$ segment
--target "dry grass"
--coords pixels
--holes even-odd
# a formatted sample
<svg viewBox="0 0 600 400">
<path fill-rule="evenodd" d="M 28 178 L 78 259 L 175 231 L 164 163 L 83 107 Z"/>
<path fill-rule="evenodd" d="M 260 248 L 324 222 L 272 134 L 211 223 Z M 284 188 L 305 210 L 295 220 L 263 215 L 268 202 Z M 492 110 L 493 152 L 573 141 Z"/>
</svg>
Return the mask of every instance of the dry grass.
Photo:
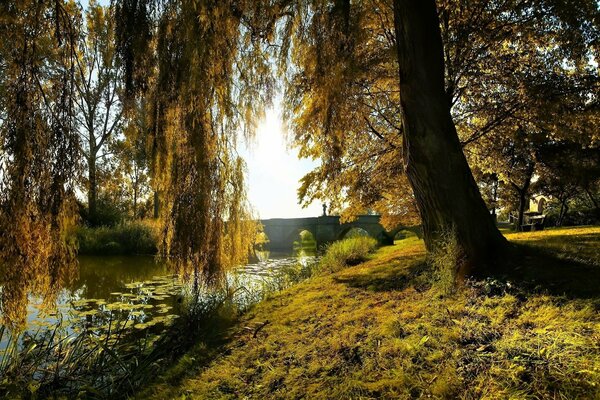
<svg viewBox="0 0 600 400">
<path fill-rule="evenodd" d="M 471 283 L 452 294 L 446 294 L 430 283 L 422 243 L 412 237 L 380 250 L 365 263 L 329 275 L 317 276 L 275 295 L 250 310 L 230 333 L 230 340 L 210 363 L 194 362 L 194 356 L 201 358 L 206 349 L 197 348 L 139 397 L 145 398 L 248 399 L 403 399 L 422 398 L 507 399 L 599 399 L 600 392 L 600 288 L 592 288 L 596 295 L 579 296 L 577 290 L 561 296 L 542 287 L 521 287 L 505 280 L 488 279 Z M 561 256 L 585 255 L 587 261 L 597 256 L 600 227 L 574 230 L 551 230 L 537 233 L 509 235 L 509 239 L 540 246 Z M 525 258 L 523 267 L 536 260 Z M 571 245 L 583 246 L 572 252 Z M 575 272 L 564 270 L 566 276 Z"/>
</svg>

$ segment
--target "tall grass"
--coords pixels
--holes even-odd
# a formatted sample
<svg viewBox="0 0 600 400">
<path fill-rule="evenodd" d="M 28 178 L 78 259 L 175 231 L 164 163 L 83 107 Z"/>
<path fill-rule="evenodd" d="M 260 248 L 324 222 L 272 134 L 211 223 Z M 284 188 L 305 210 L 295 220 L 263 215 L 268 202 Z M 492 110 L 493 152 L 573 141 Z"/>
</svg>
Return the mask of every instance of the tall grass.
<svg viewBox="0 0 600 400">
<path fill-rule="evenodd" d="M 319 270 L 326 272 L 336 272 L 348 266 L 356 265 L 366 260 L 367 256 L 377 248 L 377 241 L 371 237 L 359 236 L 345 239 L 341 241 L 335 242 L 329 245 L 319 264 Z"/>
<path fill-rule="evenodd" d="M 113 227 L 99 227 L 95 228 L 87 227 L 80 227 L 77 233 L 77 237 L 79 245 L 79 254 L 86 255 L 126 255 L 153 254 L 157 252 L 158 231 L 156 227 L 149 222 L 137 221 L 132 221 L 119 224 Z"/>
</svg>

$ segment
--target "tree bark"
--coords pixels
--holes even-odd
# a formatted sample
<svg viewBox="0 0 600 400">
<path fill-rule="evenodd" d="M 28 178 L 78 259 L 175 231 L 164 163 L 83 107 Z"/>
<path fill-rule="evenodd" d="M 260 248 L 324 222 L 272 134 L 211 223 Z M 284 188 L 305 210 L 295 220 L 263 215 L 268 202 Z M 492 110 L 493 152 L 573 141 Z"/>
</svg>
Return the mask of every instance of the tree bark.
<svg viewBox="0 0 600 400">
<path fill-rule="evenodd" d="M 518 192 L 519 198 L 519 207 L 518 212 L 517 225 L 515 228 L 516 231 L 522 231 L 523 227 L 524 219 L 524 215 L 526 204 L 526 200 L 527 200 L 526 196 L 527 190 L 526 188 L 519 188 Z"/>
<path fill-rule="evenodd" d="M 518 186 L 518 185 L 511 181 L 510 183 L 517 193 L 519 197 L 519 203 L 517 224 L 515 228 L 516 231 L 522 231 L 522 226 L 524 222 L 524 215 L 525 209 L 527 205 L 527 194 L 528 194 L 535 167 L 533 163 L 529 163 L 526 170 L 525 175 L 525 179 L 522 186 Z"/>
<path fill-rule="evenodd" d="M 137 181 L 134 186 L 133 206 L 133 218 L 134 220 L 138 218 L 137 206 L 138 192 L 138 186 Z"/>
<path fill-rule="evenodd" d="M 401 104 L 404 133 L 404 153 L 405 169 L 414 192 L 423 223 L 424 239 L 428 251 L 436 250 L 446 231 L 454 231 L 463 256 L 457 267 L 458 278 L 481 271 L 493 264 L 494 256 L 506 245 L 506 241 L 497 228 L 482 198 L 462 150 L 451 114 L 444 87 L 444 70 L 443 51 L 438 16 L 434 0 L 394 0 L 394 17 L 399 67 Z"/>
<path fill-rule="evenodd" d="M 599 214 L 600 214 L 600 207 L 597 200 L 595 198 L 589 188 L 585 188 L 585 191 L 592 203 L 595 208 L 596 213 Z"/>
<path fill-rule="evenodd" d="M 568 204 L 567 206 L 568 197 L 564 197 L 566 198 L 561 199 L 561 206 L 559 214 L 559 217 L 556 226 L 560 227 L 563 225 L 564 219 L 565 216 L 568 211 Z"/>
<path fill-rule="evenodd" d="M 91 154 L 88 158 L 88 219 L 91 224 L 94 225 L 96 224 L 97 208 L 97 179 L 96 158 L 95 154 Z"/>
</svg>

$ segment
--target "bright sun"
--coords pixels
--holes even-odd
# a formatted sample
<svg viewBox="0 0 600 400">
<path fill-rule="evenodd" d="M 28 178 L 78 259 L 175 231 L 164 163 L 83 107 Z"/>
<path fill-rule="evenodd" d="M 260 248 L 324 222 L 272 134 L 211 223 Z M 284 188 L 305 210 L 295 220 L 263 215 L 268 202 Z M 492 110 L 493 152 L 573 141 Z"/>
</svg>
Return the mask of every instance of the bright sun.
<svg viewBox="0 0 600 400">
<path fill-rule="evenodd" d="M 281 116 L 281 102 L 276 102 L 273 108 L 267 110 L 265 117 L 259 124 L 256 135 L 249 148 L 244 146 L 241 152 L 248 165 L 248 176 L 249 198 L 260 218 L 264 219 L 280 217 L 284 218 L 311 216 L 318 216 L 321 209 L 319 204 L 312 204 L 304 210 L 298 204 L 297 195 L 298 181 L 318 164 L 310 160 L 298 160 L 296 149 L 288 149 L 284 132 Z"/>
</svg>

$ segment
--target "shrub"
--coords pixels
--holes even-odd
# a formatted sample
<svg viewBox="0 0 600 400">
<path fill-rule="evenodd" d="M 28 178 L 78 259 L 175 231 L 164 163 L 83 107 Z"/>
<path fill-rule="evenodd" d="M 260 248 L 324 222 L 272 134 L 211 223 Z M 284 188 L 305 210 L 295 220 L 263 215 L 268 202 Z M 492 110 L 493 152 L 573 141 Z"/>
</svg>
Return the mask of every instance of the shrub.
<svg viewBox="0 0 600 400">
<path fill-rule="evenodd" d="M 101 194 L 97 199 L 96 208 L 96 213 L 90 216 L 87 204 L 79 204 L 79 211 L 81 219 L 89 226 L 96 227 L 105 226 L 114 227 L 122 223 L 127 217 L 127 206 L 121 202 L 117 201 L 106 195 Z"/>
<path fill-rule="evenodd" d="M 77 233 L 77 237 L 79 245 L 79 254 L 92 255 L 115 255 L 138 254 L 154 254 L 157 250 L 157 246 L 158 234 L 156 228 L 147 222 L 137 221 L 118 224 L 120 225 L 112 227 L 100 227 L 96 228 L 84 227 L 80 227 Z"/>
<path fill-rule="evenodd" d="M 377 241 L 371 237 L 359 236 L 332 243 L 327 249 L 319 264 L 319 269 L 325 271 L 334 272 L 342 269 L 347 266 L 355 265 L 365 260 L 368 254 L 377 249 Z"/>
</svg>

